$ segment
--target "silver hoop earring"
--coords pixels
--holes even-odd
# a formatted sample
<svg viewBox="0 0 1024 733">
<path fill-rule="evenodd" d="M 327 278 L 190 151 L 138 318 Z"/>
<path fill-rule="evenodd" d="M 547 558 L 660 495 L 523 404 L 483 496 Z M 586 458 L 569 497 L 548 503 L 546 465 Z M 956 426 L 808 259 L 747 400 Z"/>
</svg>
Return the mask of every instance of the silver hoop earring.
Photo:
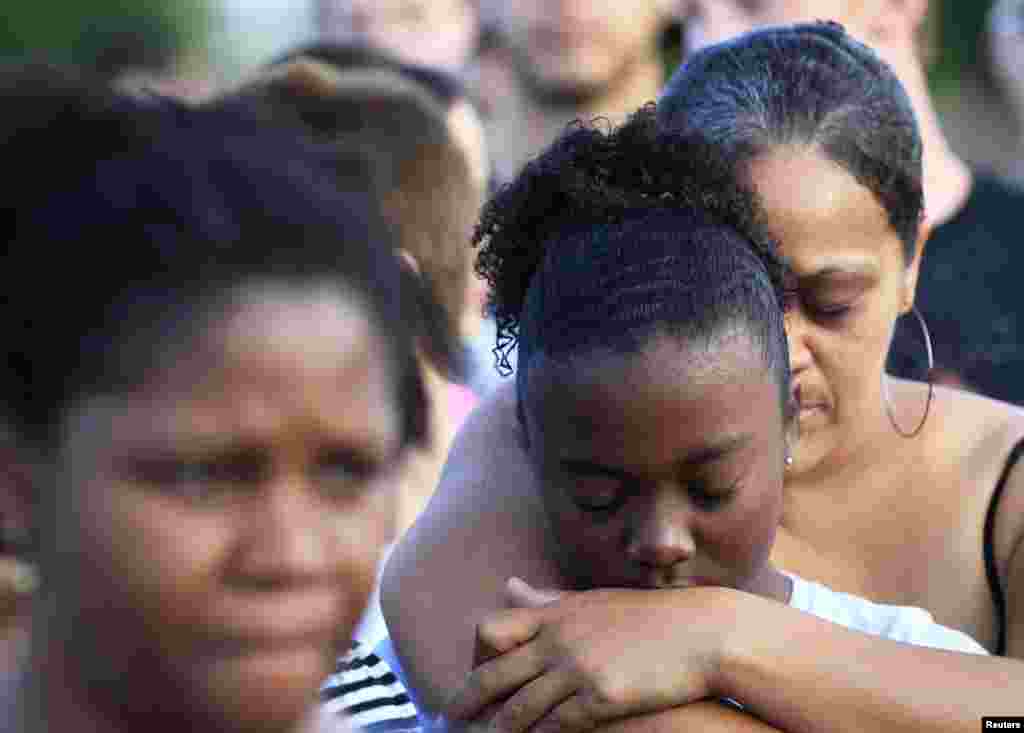
<svg viewBox="0 0 1024 733">
<path fill-rule="evenodd" d="M 921 419 L 917 426 L 911 431 L 904 431 L 897 422 L 892 404 L 885 372 L 883 368 L 881 379 L 883 402 L 887 415 L 895 431 L 904 438 L 912 438 L 919 434 L 923 427 L 929 414 L 934 392 L 933 372 L 934 368 L 934 357 L 932 344 L 929 331 L 923 317 L 916 307 L 912 305 L 911 312 L 916 318 L 921 330 L 926 349 L 928 370 L 926 379 L 928 386 L 928 391 L 924 411 Z"/>
</svg>

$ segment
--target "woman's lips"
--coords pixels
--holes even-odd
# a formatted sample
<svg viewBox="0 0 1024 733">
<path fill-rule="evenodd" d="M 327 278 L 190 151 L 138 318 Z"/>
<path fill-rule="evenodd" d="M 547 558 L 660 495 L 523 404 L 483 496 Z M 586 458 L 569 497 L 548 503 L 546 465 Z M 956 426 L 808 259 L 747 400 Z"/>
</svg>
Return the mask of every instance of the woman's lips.
<svg viewBox="0 0 1024 733">
<path fill-rule="evenodd" d="M 826 411 L 828 406 L 826 402 L 822 400 L 816 400 L 807 395 L 800 385 L 796 385 L 793 389 L 793 398 L 796 403 L 800 415 L 803 416 Z"/>
</svg>

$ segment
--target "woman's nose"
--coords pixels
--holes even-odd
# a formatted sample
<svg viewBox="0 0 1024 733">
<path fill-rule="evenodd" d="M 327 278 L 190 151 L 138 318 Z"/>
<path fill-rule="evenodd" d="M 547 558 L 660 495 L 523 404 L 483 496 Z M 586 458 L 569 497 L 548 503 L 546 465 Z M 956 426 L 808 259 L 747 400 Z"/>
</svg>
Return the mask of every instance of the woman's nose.
<svg viewBox="0 0 1024 733">
<path fill-rule="evenodd" d="M 296 585 L 321 580 L 330 570 L 331 544 L 322 509 L 311 499 L 310 492 L 300 485 L 305 479 L 296 475 L 278 478 L 255 498 L 251 513 L 247 513 L 240 543 L 238 568 L 241 577 L 251 584 L 266 587 Z"/>
</svg>

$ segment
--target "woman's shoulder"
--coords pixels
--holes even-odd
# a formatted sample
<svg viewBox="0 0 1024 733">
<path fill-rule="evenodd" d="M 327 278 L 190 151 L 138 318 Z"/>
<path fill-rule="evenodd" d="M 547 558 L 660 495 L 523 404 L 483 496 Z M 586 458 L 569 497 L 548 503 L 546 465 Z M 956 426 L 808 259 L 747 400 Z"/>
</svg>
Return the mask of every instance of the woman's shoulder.
<svg viewBox="0 0 1024 733">
<path fill-rule="evenodd" d="M 918 500 L 926 495 L 935 512 L 957 518 L 961 525 L 973 532 L 983 521 L 991 499 L 1017 444 L 1024 438 L 1024 408 L 953 387 L 935 385 L 924 428 L 918 436 L 911 439 L 884 440 L 883 448 L 889 458 L 881 463 L 900 466 L 909 494 Z M 898 380 L 892 395 L 902 402 L 907 421 L 918 420 L 927 401 L 928 388 L 924 384 Z"/>
<path fill-rule="evenodd" d="M 982 504 L 981 509 L 986 516 L 991 513 L 1000 520 L 995 522 L 993 538 L 997 557 L 1007 556 L 1024 532 L 1024 459 L 1024 408 L 967 391 L 937 386 L 935 390 L 936 426 L 936 444 L 928 447 L 931 452 L 943 451 L 960 459 L 951 467 L 955 481 L 962 487 L 974 489 L 966 493 L 976 496 Z"/>
<path fill-rule="evenodd" d="M 947 455 L 958 455 L 965 470 L 974 475 L 1001 471 L 1016 444 L 1024 438 L 1024 408 L 969 391 L 939 385 L 934 388 L 933 405 L 934 429 L 931 433 L 933 441 L 927 448 L 930 452 L 943 449 Z"/>
</svg>

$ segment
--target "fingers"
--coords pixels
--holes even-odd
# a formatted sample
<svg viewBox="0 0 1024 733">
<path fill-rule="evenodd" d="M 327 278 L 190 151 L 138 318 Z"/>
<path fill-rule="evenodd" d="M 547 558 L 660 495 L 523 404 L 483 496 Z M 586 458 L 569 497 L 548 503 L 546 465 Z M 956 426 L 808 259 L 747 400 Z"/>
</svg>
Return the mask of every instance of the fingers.
<svg viewBox="0 0 1024 733">
<path fill-rule="evenodd" d="M 538 611 L 530 609 L 510 609 L 491 614 L 477 625 L 475 646 L 481 662 L 514 649 L 533 639 L 541 628 L 543 617 Z"/>
<path fill-rule="evenodd" d="M 507 582 L 505 592 L 506 602 L 510 608 L 539 608 L 558 601 L 565 593 L 554 589 L 538 589 L 534 588 L 520 578 L 512 577 Z"/>
<path fill-rule="evenodd" d="M 511 696 L 520 688 L 540 675 L 544 669 L 541 657 L 536 653 L 534 645 L 527 644 L 521 647 L 502 654 L 476 667 L 470 674 L 461 688 L 455 692 L 446 705 L 446 714 L 451 718 L 459 720 L 469 720 L 478 716 L 488 705 Z"/>
<path fill-rule="evenodd" d="M 493 729 L 502 733 L 526 733 L 537 723 L 550 717 L 567 705 L 575 696 L 578 685 L 578 679 L 564 668 L 558 668 L 542 675 L 526 685 L 504 703 L 493 719 L 492 724 Z M 566 716 L 572 716 L 578 710 L 571 705 L 565 712 Z M 562 730 L 556 727 L 551 733 Z"/>
<path fill-rule="evenodd" d="M 480 626 L 478 625 L 475 632 L 473 664 L 474 669 L 486 662 L 501 655 L 503 652 L 491 644 L 488 640 L 481 636 Z"/>
</svg>

